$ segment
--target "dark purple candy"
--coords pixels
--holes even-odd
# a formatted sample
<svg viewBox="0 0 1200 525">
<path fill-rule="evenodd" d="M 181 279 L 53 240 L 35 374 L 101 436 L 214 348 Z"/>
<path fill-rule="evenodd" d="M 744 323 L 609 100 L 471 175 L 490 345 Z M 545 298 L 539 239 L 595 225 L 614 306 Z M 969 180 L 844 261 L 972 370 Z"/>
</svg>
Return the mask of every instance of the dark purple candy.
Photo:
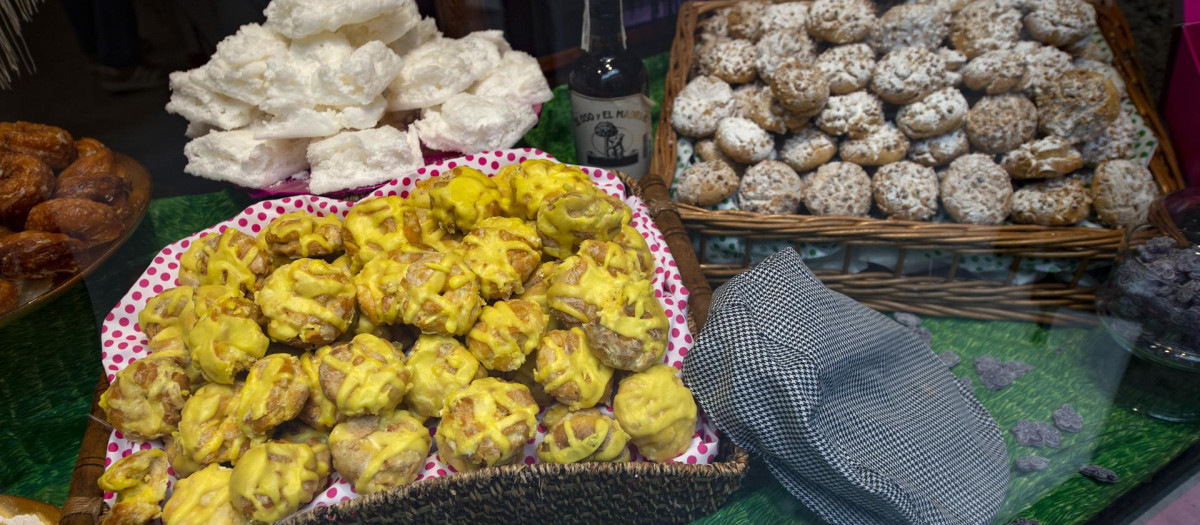
<svg viewBox="0 0 1200 525">
<path fill-rule="evenodd" d="M 1056 426 L 1061 430 L 1067 432 L 1076 433 L 1081 431 L 1083 427 L 1083 419 L 1070 404 L 1063 404 L 1060 408 L 1054 411 L 1052 415 Z"/>
<path fill-rule="evenodd" d="M 939 359 L 949 368 L 952 368 L 957 365 L 961 362 L 961 359 L 954 351 L 948 350 L 942 352 L 938 354 Z"/>
<path fill-rule="evenodd" d="M 1113 471 L 1107 468 L 1096 465 L 1085 465 L 1079 469 L 1079 473 L 1098 482 L 1107 483 L 1114 483 L 1119 480 L 1119 476 Z"/>
<path fill-rule="evenodd" d="M 999 390 L 1005 388 L 1018 378 L 1033 370 L 1033 366 L 1020 361 L 1002 362 L 988 354 L 975 360 L 976 371 L 980 378 L 981 383 L 990 390 Z"/>
<path fill-rule="evenodd" d="M 1031 422 L 1022 418 L 1010 431 L 1019 445 L 1031 447 L 1042 447 L 1059 448 L 1061 445 L 1061 439 L 1059 431 L 1053 426 L 1045 422 Z"/>
<path fill-rule="evenodd" d="M 1047 458 L 1035 455 L 1018 456 L 1014 462 L 1015 468 L 1022 473 L 1041 472 L 1047 470 L 1049 463 L 1049 459 Z"/>
</svg>

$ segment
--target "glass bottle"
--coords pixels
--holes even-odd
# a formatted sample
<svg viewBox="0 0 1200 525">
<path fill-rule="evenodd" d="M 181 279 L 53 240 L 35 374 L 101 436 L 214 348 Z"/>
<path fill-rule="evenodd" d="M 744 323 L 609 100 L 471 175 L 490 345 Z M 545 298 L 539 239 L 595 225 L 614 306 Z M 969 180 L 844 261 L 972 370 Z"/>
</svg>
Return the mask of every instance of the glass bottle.
<svg viewBox="0 0 1200 525">
<path fill-rule="evenodd" d="M 570 71 L 568 82 L 572 111 L 577 163 L 621 171 L 639 180 L 648 171 L 651 151 L 651 103 L 648 97 L 648 76 L 642 61 L 626 48 L 621 0 L 585 0 L 581 49 L 583 54 Z"/>
</svg>

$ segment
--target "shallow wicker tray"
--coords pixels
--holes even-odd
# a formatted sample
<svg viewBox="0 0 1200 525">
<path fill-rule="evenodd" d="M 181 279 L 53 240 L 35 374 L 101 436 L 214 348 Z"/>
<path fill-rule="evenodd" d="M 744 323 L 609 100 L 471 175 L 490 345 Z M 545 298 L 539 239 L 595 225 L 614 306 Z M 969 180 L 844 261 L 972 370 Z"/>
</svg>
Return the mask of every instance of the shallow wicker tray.
<svg viewBox="0 0 1200 525">
<path fill-rule="evenodd" d="M 366 523 L 495 524 L 520 523 L 602 523 L 647 524 L 686 523 L 715 512 L 740 485 L 749 467 L 748 453 L 723 439 L 716 459 L 708 465 L 673 463 L 607 463 L 510 465 L 419 481 L 411 485 L 294 515 L 283 522 L 293 524 Z M 648 178 L 641 187 L 622 175 L 627 191 L 637 191 L 666 239 L 689 294 L 689 323 L 697 335 L 706 318 L 712 291 L 702 274 L 687 234 L 660 178 Z M 92 410 L 59 524 L 66 525 L 97 525 L 104 508 L 103 493 L 95 483 L 104 470 L 105 451 L 110 431 L 96 402 L 109 384 L 102 373 L 93 396 Z"/>
<path fill-rule="evenodd" d="M 702 273 L 714 286 L 748 269 L 755 240 L 780 239 L 801 242 L 837 242 L 847 246 L 842 269 L 815 271 L 826 285 L 876 309 L 906 311 L 926 315 L 950 315 L 981 319 L 1073 323 L 1093 323 L 1094 289 L 1079 286 L 1089 262 L 1113 259 L 1120 245 L 1124 230 L 1010 225 L 993 226 L 802 215 L 770 215 L 731 210 L 715 211 L 678 203 L 679 214 L 687 230 L 702 236 L 699 257 Z M 1163 194 L 1185 187 L 1174 150 L 1144 84 L 1129 23 L 1113 0 L 1095 0 L 1098 25 L 1114 53 L 1114 65 L 1125 81 L 1130 99 L 1158 141 L 1158 146 L 1148 165 Z M 697 23 L 705 14 L 737 2 L 721 0 L 687 2 L 681 7 L 664 90 L 664 98 L 650 173 L 669 187 L 675 171 L 677 135 L 669 124 L 673 101 L 687 81 L 693 63 Z M 1077 259 L 1079 268 L 1066 283 L 1012 284 L 1023 258 Z M 948 272 L 934 276 L 903 276 L 903 259 L 909 250 L 945 250 L 954 254 Z M 899 249 L 896 271 L 848 272 L 856 246 L 889 246 Z M 978 279 L 959 270 L 965 256 L 987 253 L 1014 257 L 1006 279 L 998 281 Z M 708 264 L 704 247 L 708 236 L 742 236 L 744 256 L 740 264 Z"/>
</svg>

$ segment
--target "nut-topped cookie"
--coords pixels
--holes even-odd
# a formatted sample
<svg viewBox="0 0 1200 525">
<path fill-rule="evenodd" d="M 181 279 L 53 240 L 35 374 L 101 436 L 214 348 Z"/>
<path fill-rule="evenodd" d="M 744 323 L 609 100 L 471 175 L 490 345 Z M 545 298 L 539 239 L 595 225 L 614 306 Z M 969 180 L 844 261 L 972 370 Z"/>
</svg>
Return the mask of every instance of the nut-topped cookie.
<svg viewBox="0 0 1200 525">
<path fill-rule="evenodd" d="M 1009 214 L 1011 209 L 1013 189 L 1009 175 L 986 154 L 969 154 L 956 159 L 945 172 L 940 185 L 942 202 L 950 216 L 958 222 L 973 224 L 993 225 L 1002 223 Z"/>
<path fill-rule="evenodd" d="M 970 148 L 970 144 L 965 129 L 961 128 L 954 131 L 941 135 L 925 139 L 911 141 L 908 153 L 909 160 L 928 167 L 938 167 L 948 164 L 957 158 L 968 153 Z"/>
<path fill-rule="evenodd" d="M 1054 136 L 1050 136 L 1024 144 L 1004 155 L 1001 165 L 1015 179 L 1039 179 L 1060 177 L 1083 167 L 1083 157 L 1067 140 Z"/>
<path fill-rule="evenodd" d="M 1043 133 L 1059 136 L 1074 142 L 1082 141 L 1100 135 L 1118 116 L 1120 109 L 1120 97 L 1112 83 L 1100 74 L 1083 70 L 1072 70 L 1064 73 L 1037 97 L 1040 119 L 1040 129 Z"/>
<path fill-rule="evenodd" d="M 961 71 L 963 84 L 970 89 L 983 92 L 989 95 L 1004 93 L 1018 88 L 1024 78 L 1026 70 L 1025 60 L 1015 51 L 1007 49 L 989 51 L 976 57 L 966 64 Z"/>
<path fill-rule="evenodd" d="M 824 73 L 831 95 L 845 95 L 865 88 L 872 78 L 876 65 L 875 52 L 866 44 L 859 43 L 847 45 L 830 47 L 820 54 L 816 62 L 817 67 Z"/>
<path fill-rule="evenodd" d="M 846 162 L 832 162 L 822 166 L 815 172 L 805 178 L 804 202 L 810 213 L 818 215 L 867 216 L 871 206 L 871 179 L 861 166 Z"/>
<path fill-rule="evenodd" d="M 816 114 L 824 108 L 829 97 L 829 88 L 822 71 L 814 66 L 803 64 L 798 61 L 789 61 L 775 70 L 770 80 L 770 86 L 775 96 L 783 107 L 801 116 L 811 116 Z"/>
<path fill-rule="evenodd" d="M 815 38 L 833 44 L 846 44 L 862 41 L 877 27 L 878 23 L 873 2 L 869 0 L 816 0 L 810 5 L 807 21 L 808 32 Z"/>
<path fill-rule="evenodd" d="M 729 197 L 738 189 L 739 179 L 733 168 L 721 161 L 705 161 L 693 165 L 679 175 L 676 188 L 676 200 L 683 203 L 705 207 L 714 205 Z"/>
<path fill-rule="evenodd" d="M 814 127 L 810 126 L 796 132 L 785 140 L 780 152 L 780 159 L 798 172 L 805 172 L 810 171 L 829 161 L 837 154 L 838 148 L 837 141 L 825 133 Z"/>
<path fill-rule="evenodd" d="M 1039 113 L 1037 107 L 1027 98 L 1017 93 L 982 97 L 968 113 L 966 131 L 971 144 L 980 151 L 995 154 L 1008 152 L 1022 144 L 1033 139 L 1037 130 Z"/>
<path fill-rule="evenodd" d="M 852 138 L 860 138 L 883 126 L 884 122 L 883 105 L 881 100 L 874 95 L 863 91 L 858 91 L 847 95 L 830 97 L 824 109 L 814 120 L 815 125 L 827 134 L 838 136 L 844 135 Z"/>
<path fill-rule="evenodd" d="M 738 188 L 738 196 L 739 208 L 744 211 L 772 214 L 792 214 L 797 213 L 804 194 L 804 184 L 800 176 L 786 164 L 778 161 L 764 161 L 747 169 Z"/>
<path fill-rule="evenodd" d="M 733 92 L 727 83 L 715 77 L 707 76 L 698 76 L 690 81 L 680 92 L 676 98 L 671 111 L 670 123 L 677 132 L 686 136 L 701 137 L 712 135 L 721 119 L 733 115 L 736 108 Z"/>
<path fill-rule="evenodd" d="M 1019 40 L 1022 24 L 1021 12 L 1013 7 L 1011 0 L 978 0 L 971 3 L 955 14 L 951 21 L 949 38 L 955 48 L 972 58 L 993 50 L 1010 48 Z"/>
<path fill-rule="evenodd" d="M 929 94 L 950 84 L 950 80 L 943 60 L 939 55 L 923 47 L 907 47 L 889 53 L 879 60 L 870 84 L 871 90 L 883 100 L 895 104 L 909 104 L 919 101 Z"/>
<path fill-rule="evenodd" d="M 880 166 L 901 160 L 905 157 L 909 146 L 909 140 L 891 123 L 887 123 L 875 131 L 859 139 L 844 139 L 838 149 L 842 160 L 864 166 Z"/>
<path fill-rule="evenodd" d="M 1032 9 L 1024 18 L 1025 28 L 1032 37 L 1047 44 L 1059 47 L 1070 45 L 1087 36 L 1096 27 L 1094 6 L 1083 0 L 1041 0 L 1030 4 Z"/>
<path fill-rule="evenodd" d="M 901 161 L 881 167 L 872 178 L 872 191 L 876 205 L 889 219 L 921 221 L 930 219 L 936 214 L 938 207 L 939 179 L 933 169 L 913 162 Z"/>
<path fill-rule="evenodd" d="M 1141 165 L 1129 160 L 1113 160 L 1101 162 L 1096 169 L 1091 186 L 1091 194 L 1095 211 L 1101 222 L 1110 227 L 1124 227 L 1136 225 L 1145 222 L 1150 204 L 1158 195 L 1158 190 L 1152 175 L 1148 169 Z"/>
<path fill-rule="evenodd" d="M 1065 177 L 1028 184 L 1016 190 L 1013 195 L 1011 217 L 1014 222 L 1024 224 L 1035 224 L 1049 226 L 1068 226 L 1077 224 L 1087 218 L 1091 210 L 1091 198 L 1080 177 Z"/>
<path fill-rule="evenodd" d="M 935 51 L 948 35 L 951 15 L 949 9 L 941 5 L 908 3 L 894 6 L 880 17 L 878 30 L 871 34 L 868 41 L 877 52 L 884 54 L 894 50 L 912 46 L 920 46 Z"/>
<path fill-rule="evenodd" d="M 965 125 L 969 108 L 967 100 L 957 88 L 947 87 L 932 93 L 920 101 L 900 108 L 895 117 L 897 127 L 907 136 L 914 139 L 928 138 L 947 133 Z"/>
</svg>

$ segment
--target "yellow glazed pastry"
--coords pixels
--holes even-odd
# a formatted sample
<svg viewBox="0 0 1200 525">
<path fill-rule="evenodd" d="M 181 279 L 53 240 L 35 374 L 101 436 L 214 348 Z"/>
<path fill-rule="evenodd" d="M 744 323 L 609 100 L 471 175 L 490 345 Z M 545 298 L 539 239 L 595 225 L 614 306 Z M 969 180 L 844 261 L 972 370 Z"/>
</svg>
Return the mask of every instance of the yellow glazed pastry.
<svg viewBox="0 0 1200 525">
<path fill-rule="evenodd" d="M 178 425 L 182 408 L 189 393 L 189 382 L 183 370 L 173 359 L 151 356 L 133 362 L 117 373 L 115 378 L 100 398 L 99 405 L 105 412 L 106 420 L 130 439 L 144 441 L 170 434 Z"/>
<path fill-rule="evenodd" d="M 527 300 L 538 304 L 547 315 L 552 315 L 552 310 L 547 303 L 547 292 L 552 281 L 553 276 L 561 265 L 561 261 L 550 261 L 541 264 L 525 282 L 523 285 L 523 292 L 516 294 L 514 298 Z"/>
<path fill-rule="evenodd" d="M 525 386 L 493 378 L 486 378 L 478 380 L 448 396 L 435 436 L 440 457 L 460 472 L 511 463 L 518 458 L 526 442 L 534 437 L 537 425 L 538 406 Z"/>
<path fill-rule="evenodd" d="M 261 313 L 257 305 L 247 299 L 236 297 L 222 299 L 216 302 L 208 312 L 187 332 L 185 340 L 193 360 L 209 381 L 231 384 L 238 373 L 248 368 L 265 353 L 270 342 L 261 329 Z"/>
<path fill-rule="evenodd" d="M 183 315 L 192 309 L 193 286 L 182 286 L 168 289 L 148 300 L 146 306 L 138 314 L 138 324 L 148 340 L 148 345 L 151 352 L 186 349 L 183 342 Z"/>
<path fill-rule="evenodd" d="M 336 256 L 344 251 L 342 221 L 337 215 L 331 214 L 321 217 L 302 211 L 296 211 L 281 215 L 270 222 L 259 236 L 270 253 L 290 258 L 303 258 Z"/>
<path fill-rule="evenodd" d="M 431 334 L 422 334 L 417 340 L 407 357 L 411 388 L 404 398 L 405 406 L 417 414 L 426 418 L 439 417 L 446 397 L 449 393 L 467 385 L 476 379 L 486 377 L 487 372 L 461 342 L 451 337 Z"/>
<path fill-rule="evenodd" d="M 251 436 L 262 436 L 275 427 L 298 416 L 309 399 L 309 383 L 298 358 L 288 354 L 271 354 L 257 361 L 250 369 L 240 393 L 237 408 L 235 414 L 242 433 Z"/>
<path fill-rule="evenodd" d="M 429 193 L 433 218 L 447 231 L 468 232 L 478 227 L 481 221 L 490 217 L 500 216 L 504 213 L 501 201 L 503 197 L 493 180 L 477 170 L 464 166 L 459 166 L 437 178 L 431 185 Z"/>
<path fill-rule="evenodd" d="M 316 493 L 323 488 L 324 479 L 314 450 L 309 445 L 283 442 L 268 442 L 253 447 L 245 453 L 234 468 L 229 481 L 230 504 L 246 518 L 256 522 L 273 523 L 297 511 L 304 504 L 312 500 Z"/>
<path fill-rule="evenodd" d="M 417 418 L 405 411 L 399 410 L 386 415 L 355 417 L 337 425 L 330 434 L 329 445 L 332 452 L 334 468 L 361 494 L 369 494 L 412 483 L 420 472 L 430 451 L 431 441 L 428 431 Z"/>
<path fill-rule="evenodd" d="M 631 437 L 621 428 L 621 424 L 597 409 L 586 409 L 565 414 L 555 422 L 547 422 L 544 417 L 543 422 L 548 428 L 545 440 L 536 448 L 539 461 L 549 463 L 606 462 L 627 462 L 631 458 L 627 445 Z"/>
<path fill-rule="evenodd" d="M 262 281 L 271 270 L 271 259 L 265 247 L 256 239 L 233 228 L 229 228 L 221 233 L 210 233 L 195 241 L 180 258 L 179 283 L 184 286 L 223 285 L 251 295 L 257 291 Z"/>
<path fill-rule="evenodd" d="M 521 367 L 514 371 L 501 373 L 499 376 L 507 381 L 518 383 L 527 387 L 535 401 L 541 407 L 546 407 L 555 403 L 555 398 L 546 393 L 542 385 L 534 379 L 534 374 L 536 366 L 536 356 L 525 359 Z"/>
<path fill-rule="evenodd" d="M 162 517 L 164 525 L 241 525 L 251 523 L 231 505 L 229 485 L 233 469 L 213 464 L 176 483 L 172 495 L 163 508 Z"/>
<path fill-rule="evenodd" d="M 320 385 L 327 398 L 334 401 L 339 415 L 346 417 L 384 413 L 394 409 L 408 391 L 409 372 L 405 364 L 404 354 L 387 341 L 368 334 L 361 334 L 348 343 L 339 343 L 331 347 L 320 359 L 319 375 Z"/>
<path fill-rule="evenodd" d="M 613 403 L 614 415 L 640 452 L 653 461 L 665 462 L 686 452 L 694 435 L 697 422 L 697 408 L 691 393 L 676 375 L 676 370 L 668 365 L 660 364 L 639 373 L 631 375 L 621 381 Z"/>
<path fill-rule="evenodd" d="M 653 270 L 653 263 L 647 270 L 643 263 L 643 259 L 635 252 L 627 249 L 613 241 L 607 241 L 586 240 L 580 245 L 578 253 L 580 257 L 588 258 L 614 276 L 624 276 L 648 279 Z"/>
<path fill-rule="evenodd" d="M 597 189 L 588 189 L 581 191 L 574 191 L 561 194 L 549 199 L 538 212 L 536 223 L 537 231 L 543 242 L 543 251 L 550 256 L 563 259 L 574 254 L 582 241 L 590 239 L 605 241 L 610 240 L 620 234 L 622 225 L 628 222 L 630 213 L 629 209 L 623 202 Z"/>
<path fill-rule="evenodd" d="M 524 281 L 530 277 L 537 267 L 541 257 L 542 242 L 533 226 L 519 219 L 507 217 L 493 217 L 484 220 L 462 240 L 461 252 L 466 263 L 479 277 L 481 284 L 481 295 L 485 300 L 507 299 L 514 293 L 522 293 Z"/>
<path fill-rule="evenodd" d="M 513 217 L 518 215 L 513 209 L 513 192 L 511 184 L 512 174 L 520 168 L 520 164 L 509 164 L 500 168 L 492 177 L 501 195 L 501 206 L 505 216 Z"/>
<path fill-rule="evenodd" d="M 348 329 L 355 310 L 355 289 L 350 274 L 342 269 L 318 259 L 300 259 L 276 269 L 264 282 L 262 288 L 255 296 L 255 300 L 268 320 L 267 333 L 272 339 L 294 346 L 309 347 L 328 345 Z"/>
<path fill-rule="evenodd" d="M 654 255 L 650 250 L 645 237 L 634 227 L 629 224 L 624 224 L 621 229 L 621 232 L 611 240 L 632 255 L 639 261 L 642 272 L 648 277 L 652 276 L 656 267 Z"/>
<path fill-rule="evenodd" d="M 532 159 L 520 163 L 519 168 L 508 173 L 512 192 L 511 214 L 531 221 L 535 220 L 541 208 L 552 198 L 570 191 L 589 191 L 595 189 L 591 179 L 578 168 L 542 159 Z"/>
<path fill-rule="evenodd" d="M 164 450 L 167 456 L 168 461 L 176 477 L 186 477 L 202 469 L 205 465 L 201 464 L 193 459 L 188 455 L 184 453 L 177 437 L 179 433 L 175 431 L 172 435 L 163 437 Z"/>
<path fill-rule="evenodd" d="M 216 463 L 236 463 L 239 457 L 252 445 L 264 441 L 263 437 L 251 438 L 240 431 L 236 413 L 242 387 L 241 382 L 233 385 L 210 383 L 199 388 L 184 404 L 178 432 L 173 439 L 178 448 L 179 456 L 201 467 Z"/>
<path fill-rule="evenodd" d="M 471 353 L 489 370 L 504 371 L 517 370 L 524 362 L 527 356 L 536 348 L 546 329 L 547 317 L 536 303 L 519 299 L 499 301 L 492 305 L 483 308 L 476 323 L 466 336 L 467 346 Z"/>
<path fill-rule="evenodd" d="M 542 338 L 538 349 L 534 379 L 542 385 L 544 390 L 573 411 L 592 407 L 604 400 L 611 393 L 613 369 L 601 363 L 589 348 L 584 331 L 578 328 L 567 330 L 555 330 Z"/>
<path fill-rule="evenodd" d="M 353 279 L 361 315 L 374 325 L 392 324 L 399 322 L 407 295 L 404 292 L 404 282 L 409 266 L 430 252 L 417 249 L 411 246 L 405 247 L 376 257 L 364 265 L 363 269 Z"/>
<path fill-rule="evenodd" d="M 406 198 L 407 202 L 414 207 L 427 210 L 430 210 L 432 207 L 430 195 L 430 191 L 437 178 L 428 178 L 416 182 Z"/>
<path fill-rule="evenodd" d="M 326 477 L 330 472 L 331 466 L 331 457 L 328 445 L 329 430 L 319 430 L 297 421 L 290 421 L 276 428 L 274 441 L 301 444 L 309 446 L 314 452 L 317 460 L 317 471 L 322 477 Z"/>
<path fill-rule="evenodd" d="M 105 515 L 101 525 L 141 525 L 161 516 L 160 505 L 166 494 L 168 461 L 165 452 L 153 448 L 136 452 L 119 460 L 106 470 L 97 481 L 102 490 L 116 493 L 116 501 Z"/>
<path fill-rule="evenodd" d="M 388 196 L 364 200 L 354 205 L 347 214 L 344 220 L 345 231 L 343 235 L 343 243 L 347 254 L 355 257 L 364 265 L 378 255 L 388 252 L 410 242 L 411 232 L 406 232 L 404 227 L 403 212 L 407 206 L 404 200 L 397 196 Z"/>
<path fill-rule="evenodd" d="M 461 335 L 469 331 L 479 314 L 484 302 L 479 293 L 479 282 L 477 277 L 464 262 L 461 256 L 454 253 L 426 253 L 408 266 L 404 279 L 400 282 L 401 296 L 401 321 L 419 328 L 422 332 L 449 335 Z"/>
<path fill-rule="evenodd" d="M 567 327 L 580 326 L 599 317 L 602 309 L 620 302 L 620 291 L 625 280 L 621 275 L 609 272 L 593 258 L 576 255 L 565 259 L 554 274 L 546 293 L 546 301 L 561 325 Z"/>
<path fill-rule="evenodd" d="M 329 347 L 323 347 L 313 352 L 306 352 L 299 357 L 301 366 L 309 385 L 309 393 L 308 398 L 298 417 L 304 422 L 317 429 L 328 430 L 336 424 L 338 417 L 336 404 L 325 395 L 320 385 L 319 370 L 321 359 L 332 349 Z"/>
<path fill-rule="evenodd" d="M 191 330 L 203 316 L 207 314 L 216 303 L 228 298 L 239 298 L 243 296 L 237 290 L 220 285 L 203 285 L 205 286 L 194 287 L 191 296 L 191 306 L 183 310 L 180 317 L 184 334 Z"/>
<path fill-rule="evenodd" d="M 335 267 L 340 269 L 353 277 L 361 271 L 362 267 L 362 263 L 356 258 L 347 254 L 343 254 L 332 261 L 330 264 Z"/>
</svg>

